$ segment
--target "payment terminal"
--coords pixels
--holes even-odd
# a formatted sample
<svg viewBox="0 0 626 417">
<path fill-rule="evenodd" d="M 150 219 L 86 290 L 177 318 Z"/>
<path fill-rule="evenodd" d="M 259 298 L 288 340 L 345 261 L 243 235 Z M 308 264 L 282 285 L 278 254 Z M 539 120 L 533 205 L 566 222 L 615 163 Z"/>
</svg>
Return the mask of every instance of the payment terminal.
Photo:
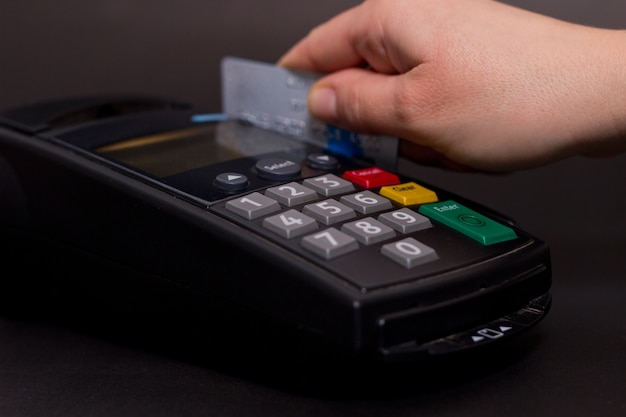
<svg viewBox="0 0 626 417">
<path fill-rule="evenodd" d="M 199 117 L 193 106 L 169 100 L 133 97 L 95 97 L 50 101 L 0 112 L 0 166 L 5 174 L 0 222 L 6 227 L 59 244 L 144 277 L 135 284 L 131 278 L 121 287 L 163 285 L 187 292 L 211 305 L 218 300 L 224 309 L 287 324 L 324 339 L 338 348 L 382 362 L 410 361 L 481 348 L 515 338 L 541 321 L 550 309 L 551 265 L 547 243 L 521 229 L 515 222 L 477 202 L 363 158 L 352 157 L 233 119 Z M 46 271 L 52 280 L 59 271 Z"/>
</svg>

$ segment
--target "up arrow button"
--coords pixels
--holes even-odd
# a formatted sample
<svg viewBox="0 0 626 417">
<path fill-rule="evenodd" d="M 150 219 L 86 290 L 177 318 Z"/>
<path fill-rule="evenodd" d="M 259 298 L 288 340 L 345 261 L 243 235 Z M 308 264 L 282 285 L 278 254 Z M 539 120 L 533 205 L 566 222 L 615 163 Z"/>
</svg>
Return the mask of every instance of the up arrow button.
<svg viewBox="0 0 626 417">
<path fill-rule="evenodd" d="M 333 156 L 321 153 L 312 153 L 307 156 L 307 164 L 311 167 L 315 169 L 326 170 L 333 170 L 337 168 L 339 164 L 338 159 Z"/>
<path fill-rule="evenodd" d="M 237 173 L 228 172 L 226 173 L 222 173 L 216 176 L 214 183 L 216 187 L 222 190 L 230 192 L 240 191 L 244 189 L 248 186 L 248 179 L 245 175 Z"/>
</svg>

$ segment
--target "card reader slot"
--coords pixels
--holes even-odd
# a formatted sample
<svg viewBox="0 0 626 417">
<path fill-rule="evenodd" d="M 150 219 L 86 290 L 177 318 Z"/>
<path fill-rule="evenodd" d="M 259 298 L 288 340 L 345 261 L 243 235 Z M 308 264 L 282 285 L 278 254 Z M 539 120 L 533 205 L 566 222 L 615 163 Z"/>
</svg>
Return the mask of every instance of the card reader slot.
<svg viewBox="0 0 626 417">
<path fill-rule="evenodd" d="M 392 351 L 399 348 L 404 351 L 418 351 L 423 350 L 423 345 L 437 339 L 468 330 L 476 326 L 496 320 L 526 307 L 530 298 L 537 298 L 549 292 L 546 277 L 550 269 L 545 265 L 538 266 L 512 280 L 512 284 L 507 286 L 475 293 L 469 296 L 444 302 L 426 309 L 418 308 L 382 317 L 379 321 L 382 335 L 380 348 L 384 351 Z"/>
<path fill-rule="evenodd" d="M 78 125 L 83 123 L 131 114 L 173 109 L 189 109 L 189 105 L 159 98 L 128 96 L 116 96 L 114 97 L 88 97 L 59 100 L 32 105 L 28 105 L 13 109 L 6 110 L 0 114 L 0 124 L 19 130 L 25 133 L 34 134 L 56 128 Z"/>
<path fill-rule="evenodd" d="M 92 123 L 88 123 L 41 133 L 41 137 L 59 139 L 63 142 L 89 151 L 127 139 L 142 137 L 163 132 L 176 130 L 189 127 L 190 120 L 193 112 L 185 110 L 176 111 L 165 110 L 127 115 L 123 117 L 112 118 Z"/>
</svg>

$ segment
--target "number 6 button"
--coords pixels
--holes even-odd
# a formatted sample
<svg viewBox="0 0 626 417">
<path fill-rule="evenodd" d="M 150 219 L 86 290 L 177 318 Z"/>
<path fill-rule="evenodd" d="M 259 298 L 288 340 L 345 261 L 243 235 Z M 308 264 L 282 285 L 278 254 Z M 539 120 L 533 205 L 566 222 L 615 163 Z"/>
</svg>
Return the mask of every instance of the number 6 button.
<svg viewBox="0 0 626 417">
<path fill-rule="evenodd" d="M 370 191 L 363 191 L 365 192 L 342 196 L 339 200 L 363 214 L 368 214 L 392 208 L 391 201 Z"/>
</svg>

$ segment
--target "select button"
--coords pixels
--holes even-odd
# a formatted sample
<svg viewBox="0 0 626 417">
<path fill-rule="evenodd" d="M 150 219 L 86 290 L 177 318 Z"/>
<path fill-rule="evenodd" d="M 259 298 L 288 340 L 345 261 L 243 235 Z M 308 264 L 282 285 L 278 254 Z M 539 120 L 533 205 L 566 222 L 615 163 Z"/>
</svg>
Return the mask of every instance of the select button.
<svg viewBox="0 0 626 417">
<path fill-rule="evenodd" d="M 294 179 L 299 177 L 301 172 L 300 163 L 289 159 L 277 158 L 266 158 L 258 161 L 255 166 L 259 177 L 269 180 L 276 181 L 281 181 Z"/>
</svg>

